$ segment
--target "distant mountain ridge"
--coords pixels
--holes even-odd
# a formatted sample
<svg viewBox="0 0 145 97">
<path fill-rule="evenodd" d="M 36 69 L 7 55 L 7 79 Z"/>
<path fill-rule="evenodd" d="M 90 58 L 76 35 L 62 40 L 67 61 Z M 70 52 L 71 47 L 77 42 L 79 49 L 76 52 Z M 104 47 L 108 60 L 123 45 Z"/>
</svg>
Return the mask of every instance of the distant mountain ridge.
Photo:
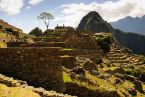
<svg viewBox="0 0 145 97">
<path fill-rule="evenodd" d="M 110 24 L 103 20 L 101 16 L 99 15 L 100 14 L 94 11 L 92 11 L 90 12 L 85 16 L 83 17 L 79 25 L 78 24 L 77 32 L 90 32 L 94 33 L 101 32 L 112 32 L 112 28 Z"/>
<path fill-rule="evenodd" d="M 132 32 L 140 34 L 144 34 L 145 36 L 145 15 L 141 17 L 138 17 L 134 18 L 129 16 L 114 22 L 111 22 L 111 25 L 116 29 L 120 29 L 125 32 Z"/>
<path fill-rule="evenodd" d="M 145 55 L 145 44 L 144 46 L 145 40 L 145 36 L 143 35 L 130 32 L 122 32 L 121 30 L 117 29 L 116 29 L 114 33 L 114 36 L 115 38 L 121 45 L 126 47 L 132 50 L 133 53 Z"/>
</svg>

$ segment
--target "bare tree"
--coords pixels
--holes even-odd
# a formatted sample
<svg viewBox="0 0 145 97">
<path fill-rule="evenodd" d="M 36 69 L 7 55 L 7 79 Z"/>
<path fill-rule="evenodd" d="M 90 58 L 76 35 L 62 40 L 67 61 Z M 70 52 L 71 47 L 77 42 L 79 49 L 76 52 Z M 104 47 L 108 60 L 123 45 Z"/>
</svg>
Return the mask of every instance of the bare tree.
<svg viewBox="0 0 145 97">
<path fill-rule="evenodd" d="M 44 12 L 42 13 L 38 16 L 38 19 L 44 20 L 43 21 L 48 31 L 50 20 L 54 19 L 53 15 L 50 13 Z"/>
</svg>

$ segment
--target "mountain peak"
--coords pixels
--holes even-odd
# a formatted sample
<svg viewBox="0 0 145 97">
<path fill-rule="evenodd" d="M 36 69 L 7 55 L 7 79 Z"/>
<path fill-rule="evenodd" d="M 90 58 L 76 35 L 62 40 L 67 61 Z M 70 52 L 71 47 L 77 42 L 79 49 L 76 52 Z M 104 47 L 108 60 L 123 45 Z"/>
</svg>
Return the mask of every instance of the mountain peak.
<svg viewBox="0 0 145 97">
<path fill-rule="evenodd" d="M 85 17 L 87 18 L 91 18 L 97 22 L 99 22 L 103 21 L 103 20 L 99 13 L 95 11 L 92 11 L 88 13 Z"/>
<path fill-rule="evenodd" d="M 90 32 L 94 33 L 101 32 L 112 32 L 112 28 L 110 24 L 109 24 L 105 21 L 103 20 L 101 16 L 100 16 L 98 12 L 94 11 L 89 12 L 86 16 L 83 17 L 79 25 L 78 26 L 77 31 L 80 32 Z"/>
<path fill-rule="evenodd" d="M 129 16 L 125 17 L 128 19 L 133 19 L 133 17 Z"/>
</svg>

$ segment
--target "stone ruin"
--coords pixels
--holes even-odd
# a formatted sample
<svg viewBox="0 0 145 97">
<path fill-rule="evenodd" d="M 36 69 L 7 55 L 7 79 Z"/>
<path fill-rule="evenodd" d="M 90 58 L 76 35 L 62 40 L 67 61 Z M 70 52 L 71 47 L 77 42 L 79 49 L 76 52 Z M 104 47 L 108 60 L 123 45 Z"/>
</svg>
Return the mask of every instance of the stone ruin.
<svg viewBox="0 0 145 97">
<path fill-rule="evenodd" d="M 5 48 L 1 48 L 0 51 L 0 69 L 1 73 L 18 78 L 22 80 L 26 81 L 31 84 L 35 86 L 43 87 L 47 89 L 50 89 L 55 90 L 59 92 L 63 92 L 65 88 L 65 86 L 63 82 L 62 72 L 61 68 L 62 64 L 60 57 L 59 48 Z"/>
<path fill-rule="evenodd" d="M 9 87 L 17 87 L 22 88 L 29 89 L 36 93 L 37 94 L 38 94 L 42 97 L 77 97 L 75 96 L 71 96 L 67 94 L 56 93 L 56 91 L 51 91 L 53 90 L 49 91 L 45 90 L 45 89 L 40 87 L 38 88 L 37 88 L 33 86 L 29 86 L 27 83 L 27 82 L 20 80 L 15 79 L 12 77 L 8 77 L 2 74 L 0 74 L 0 83 L 3 84 L 4 84 Z"/>
<path fill-rule="evenodd" d="M 48 38 L 49 41 L 45 41 L 48 39 L 44 38 L 45 39 L 41 38 L 34 39 L 34 43 L 20 42 L 9 42 L 8 44 L 8 48 L 0 48 L 0 73 L 19 79 L 23 80 L 28 82 L 28 84 L 36 86 L 45 88 L 49 90 L 54 90 L 58 92 L 64 92 L 66 88 L 64 83 L 63 80 L 62 70 L 61 66 L 65 66 L 67 68 L 73 68 L 75 67 L 76 57 L 89 57 L 87 58 L 93 57 L 98 58 L 102 58 L 103 52 L 97 44 L 93 40 L 89 35 L 81 35 L 79 36 L 75 33 L 73 33 L 66 37 L 67 36 L 60 36 L 60 41 L 54 41 L 54 38 Z M 73 37 L 71 36 L 74 35 Z"/>
</svg>

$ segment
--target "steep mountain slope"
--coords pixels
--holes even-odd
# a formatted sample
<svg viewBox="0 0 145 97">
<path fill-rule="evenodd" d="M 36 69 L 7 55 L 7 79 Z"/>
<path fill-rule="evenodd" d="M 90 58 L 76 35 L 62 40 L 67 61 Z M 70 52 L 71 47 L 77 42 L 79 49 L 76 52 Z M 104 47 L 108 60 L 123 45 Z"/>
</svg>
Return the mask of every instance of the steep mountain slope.
<svg viewBox="0 0 145 97">
<path fill-rule="evenodd" d="M 131 33 L 125 33 L 120 30 L 115 30 L 114 36 L 118 42 L 122 45 L 127 47 L 133 51 L 133 53 L 140 54 L 144 54 L 145 56 L 145 44 L 144 46 L 145 40 L 145 36 L 143 35 L 133 33 L 129 32 Z"/>
<path fill-rule="evenodd" d="M 112 32 L 112 28 L 109 23 L 108 23 L 102 19 L 102 18 L 97 12 L 93 11 L 89 13 L 85 16 L 83 18 L 78 26 L 77 31 L 80 32 L 90 32 L 94 33 L 99 32 Z"/>
<path fill-rule="evenodd" d="M 129 16 L 128 17 L 118 20 L 120 21 L 112 22 L 111 24 L 114 28 L 119 29 L 120 29 L 125 32 L 133 32 L 141 34 L 144 34 L 145 36 L 145 24 L 144 26 L 145 22 L 145 16 L 144 16 L 140 18 L 139 17 L 133 18 Z"/>
</svg>

